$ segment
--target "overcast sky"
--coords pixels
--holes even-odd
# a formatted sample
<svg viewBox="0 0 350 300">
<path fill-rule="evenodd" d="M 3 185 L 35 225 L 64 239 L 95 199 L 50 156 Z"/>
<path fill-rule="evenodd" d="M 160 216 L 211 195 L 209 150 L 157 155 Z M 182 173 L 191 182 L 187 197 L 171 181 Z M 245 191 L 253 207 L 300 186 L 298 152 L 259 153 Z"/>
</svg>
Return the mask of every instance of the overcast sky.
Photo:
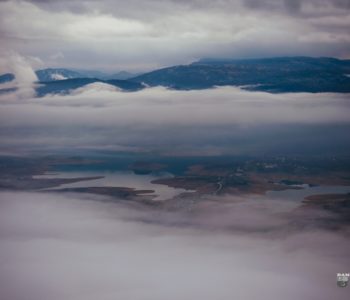
<svg viewBox="0 0 350 300">
<path fill-rule="evenodd" d="M 117 71 L 124 69 L 132 71 L 142 71 L 175 64 L 184 64 L 203 57 L 262 57 L 290 55 L 332 56 L 342 58 L 350 58 L 350 36 L 348 32 L 350 25 L 350 0 L 344 0 L 194 0 L 131 0 L 127 1 L 97 0 L 64 0 L 6 1 L 0 0 L 0 52 L 2 61 L 15 52 L 23 56 L 36 68 L 56 66 Z"/>
</svg>

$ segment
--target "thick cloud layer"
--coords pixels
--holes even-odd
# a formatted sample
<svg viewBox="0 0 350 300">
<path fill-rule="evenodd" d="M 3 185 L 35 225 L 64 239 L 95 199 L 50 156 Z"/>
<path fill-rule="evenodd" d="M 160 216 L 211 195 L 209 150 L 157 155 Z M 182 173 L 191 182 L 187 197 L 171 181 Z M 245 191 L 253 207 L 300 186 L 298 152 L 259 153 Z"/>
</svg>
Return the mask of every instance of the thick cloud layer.
<svg viewBox="0 0 350 300">
<path fill-rule="evenodd" d="M 18 300 L 51 299 L 95 300 L 124 299 L 142 300 L 179 299 L 187 300 L 198 299 L 211 299 L 228 300 L 233 298 L 254 300 L 263 298 L 292 300 L 321 299 L 348 299 L 348 290 L 336 287 L 336 273 L 347 271 L 349 244 L 348 240 L 340 234 L 318 231 L 306 231 L 302 233 L 266 234 L 266 228 L 284 228 L 279 213 L 290 211 L 293 206 L 287 205 L 282 201 L 272 203 L 251 201 L 247 199 L 217 199 L 208 207 L 204 206 L 192 215 L 175 214 L 166 216 L 122 205 L 84 201 L 76 196 L 65 197 L 51 194 L 1 192 L 0 197 L 0 289 L 2 298 Z M 236 217 L 244 214 L 247 219 L 259 224 L 259 228 L 250 227 L 248 222 L 237 222 Z M 197 226 L 174 226 L 177 220 L 181 222 L 196 219 Z M 163 220 L 173 219 L 173 225 L 163 224 Z M 246 229 L 243 235 L 236 231 L 237 227 Z M 236 206 L 234 202 L 243 200 L 245 204 Z M 225 213 L 221 218 L 223 210 L 218 209 L 218 200 Z"/>
<path fill-rule="evenodd" d="M 114 71 L 125 69 L 141 71 L 168 65 L 184 63 L 203 57 L 255 57 L 285 55 L 333 56 L 345 58 L 349 58 L 349 46 L 350 40 L 348 30 L 350 23 L 349 0 L 273 0 L 269 0 L 179 1 L 165 0 L 135 1 L 90 0 L 92 1 L 0 1 L 0 34 L 2 55 L 7 56 L 4 51 L 12 50 L 27 56 L 39 57 L 48 66 L 61 66 L 81 68 L 94 68 Z"/>
<path fill-rule="evenodd" d="M 197 91 L 172 91 L 161 88 L 151 88 L 133 93 L 118 92 L 114 87 L 97 83 L 79 89 L 66 96 L 54 95 L 41 98 L 19 99 L 17 95 L 2 95 L 0 99 L 0 132 L 2 150 L 25 151 L 39 149 L 43 151 L 55 149 L 103 149 L 108 150 L 153 151 L 175 155 L 193 154 L 202 155 L 235 154 L 254 154 L 272 151 L 309 153 L 338 152 L 345 153 L 350 149 L 346 137 L 350 124 L 350 107 L 346 94 L 272 94 L 260 92 L 247 92 L 231 87 L 223 87 L 214 89 Z"/>
<path fill-rule="evenodd" d="M 29 98 L 35 96 L 34 86 L 34 82 L 38 80 L 33 68 L 37 62 L 35 59 L 27 58 L 13 52 L 7 52 L 4 56 L 0 56 L 0 72 L 8 72 L 14 75 L 16 77 L 13 81 L 5 83 L 1 85 L 1 89 L 15 89 L 16 93 L 15 94 L 16 98 Z"/>
</svg>

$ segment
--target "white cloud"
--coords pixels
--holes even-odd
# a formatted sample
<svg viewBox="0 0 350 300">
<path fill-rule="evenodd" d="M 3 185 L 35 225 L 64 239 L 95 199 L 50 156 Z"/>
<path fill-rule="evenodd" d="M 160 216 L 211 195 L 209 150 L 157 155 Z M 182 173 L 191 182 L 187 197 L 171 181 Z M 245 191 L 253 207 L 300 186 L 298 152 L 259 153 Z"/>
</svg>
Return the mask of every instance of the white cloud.
<svg viewBox="0 0 350 300">
<path fill-rule="evenodd" d="M 215 56 L 248 57 L 283 55 L 312 55 L 349 57 L 349 41 L 347 27 L 343 25 L 335 29 L 334 25 L 349 18 L 349 11 L 323 2 L 319 8 L 313 1 L 302 5 L 302 11 L 298 13 L 298 6 L 287 4 L 293 13 L 289 14 L 279 8 L 284 6 L 283 1 L 271 6 L 269 1 L 261 2 L 258 8 L 255 1 L 245 6 L 238 1 L 224 1 L 213 4 L 208 2 L 142 1 L 132 1 L 126 4 L 107 1 L 91 1 L 71 4 L 67 2 L 58 3 L 46 1 L 31 3 L 24 1 L 0 1 L 0 8 L 2 34 L 1 39 L 6 47 L 20 53 L 39 56 L 51 66 L 57 62 L 51 59 L 53 52 L 64 51 L 64 58 L 60 59 L 60 64 L 67 67 L 118 70 L 123 68 L 144 70 L 172 64 L 185 63 L 202 57 Z"/>
<path fill-rule="evenodd" d="M 6 85 L 7 88 L 16 88 L 17 90 L 14 95 L 17 98 L 29 98 L 35 96 L 34 86 L 34 82 L 37 81 L 37 77 L 33 69 L 33 65 L 37 65 L 41 63 L 40 59 L 33 57 L 26 57 L 22 56 L 17 53 L 13 52 L 3 52 L 5 55 L 0 57 L 0 72 L 7 72 L 11 73 L 15 75 L 15 80 L 11 82 Z M 0 53 L 2 53 L 1 48 L 0 49 Z"/>
<path fill-rule="evenodd" d="M 196 214 L 188 215 L 180 213 L 170 214 L 132 208 L 124 205 L 96 203 L 75 195 L 66 196 L 31 193 L 1 192 L 0 229 L 0 258 L 2 263 L 0 273 L 0 288 L 2 297 L 19 300 L 49 299 L 102 300 L 117 299 L 149 300 L 168 299 L 208 299 L 231 300 L 233 296 L 242 299 L 261 299 L 261 294 L 270 299 L 347 299 L 347 289 L 339 289 L 336 285 L 336 273 L 343 270 L 349 249 L 348 239 L 334 232 L 310 231 L 299 233 L 268 236 L 252 228 L 244 234 L 235 233 L 236 222 L 230 223 L 228 212 L 249 216 L 249 211 L 233 204 L 234 199 L 216 200 L 216 204 L 226 206 L 225 218 L 220 221 L 220 212 L 213 207 L 202 208 Z M 254 222 L 259 215 L 259 225 L 280 226 L 271 220 L 276 217 L 272 214 L 265 215 L 270 206 L 266 203 L 265 209 L 252 206 Z M 191 221 L 192 217 L 196 218 L 197 225 L 174 226 L 184 221 Z M 209 219 L 217 219 L 211 226 L 198 224 Z M 175 222 L 170 227 L 169 219 Z M 91 200 L 100 198 L 89 196 Z"/>
<path fill-rule="evenodd" d="M 75 96 L 80 95 L 87 98 L 94 97 L 99 94 L 101 93 L 102 95 L 107 94 L 107 95 L 114 92 L 121 91 L 121 89 L 109 84 L 101 82 L 93 82 L 95 83 L 88 84 L 80 88 L 74 89 L 76 90 L 71 91 L 71 95 Z M 55 96 L 51 96 L 54 97 L 55 99 Z M 98 105 L 97 102 L 96 105 Z"/>
<path fill-rule="evenodd" d="M 147 88 L 138 92 L 120 92 L 115 87 L 102 83 L 96 83 L 74 90 L 70 95 L 51 95 L 41 98 L 20 99 L 15 95 L 0 95 L 0 135 L 3 148 L 20 150 L 41 149 L 78 149 L 97 148 L 116 149 L 131 148 L 135 151 L 155 151 L 175 155 L 214 155 L 238 153 L 238 154 L 283 148 L 283 151 L 302 151 L 307 148 L 321 154 L 324 148 L 334 151 L 345 151 L 350 148 L 345 137 L 350 127 L 350 108 L 346 94 L 332 94 L 328 93 L 312 94 L 305 93 L 275 94 L 260 92 L 248 92 L 232 87 L 222 87 L 208 90 L 176 91 L 163 88 Z"/>
<path fill-rule="evenodd" d="M 77 125 L 89 122 L 93 125 L 111 126 L 116 125 L 226 125 L 250 124 L 299 123 L 303 124 L 344 122 L 349 123 L 350 110 L 346 94 L 335 94 L 327 93 L 313 94 L 305 93 L 273 94 L 262 92 L 247 92 L 234 87 L 223 87 L 205 90 L 182 91 L 168 90 L 162 87 L 147 88 L 138 92 L 126 93 L 116 92 L 115 87 L 102 83 L 94 83 L 73 91 L 71 95 L 50 95 L 46 97 L 28 99 L 24 102 L 17 102 L 12 99 L 6 100 L 9 96 L 3 95 L 0 102 L 2 119 L 7 125 L 20 126 L 42 126 L 59 125 L 66 121 Z"/>
</svg>

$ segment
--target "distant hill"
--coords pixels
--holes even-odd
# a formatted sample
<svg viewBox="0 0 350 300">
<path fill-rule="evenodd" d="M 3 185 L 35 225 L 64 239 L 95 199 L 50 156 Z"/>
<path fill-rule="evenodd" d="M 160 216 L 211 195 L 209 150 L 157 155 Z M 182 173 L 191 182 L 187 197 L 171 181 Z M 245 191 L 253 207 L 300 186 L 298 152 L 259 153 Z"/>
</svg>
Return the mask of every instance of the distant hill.
<svg viewBox="0 0 350 300">
<path fill-rule="evenodd" d="M 109 84 L 119 88 L 125 91 L 136 91 L 144 88 L 143 84 L 137 82 L 120 79 L 118 78 L 125 78 L 131 76 L 131 74 L 123 71 L 112 75 L 108 75 L 98 71 L 86 71 L 79 72 L 62 68 L 48 68 L 50 69 L 37 70 L 36 74 L 38 78 L 38 84 L 35 89 L 38 96 L 43 96 L 47 94 L 66 94 L 75 89 L 91 83 L 100 82 Z M 14 80 L 15 76 L 11 73 L 0 75 L 0 84 Z M 17 89 L 16 88 L 0 88 L 0 94 L 9 93 L 14 91 Z M 90 77 L 88 77 L 94 75 L 98 75 L 105 78 L 106 79 Z"/>
<path fill-rule="evenodd" d="M 109 79 L 119 79 L 124 80 L 132 78 L 138 75 L 139 74 L 128 73 L 130 72 L 125 71 L 121 71 L 119 72 L 108 76 Z"/>
<path fill-rule="evenodd" d="M 15 76 L 14 75 L 10 73 L 8 73 L 0 75 L 0 84 L 8 82 L 10 82 L 15 79 Z"/>
<path fill-rule="evenodd" d="M 201 89 L 227 85 L 234 86 L 239 86 L 247 90 L 258 91 L 265 91 L 274 93 L 293 92 L 350 92 L 350 60 L 341 60 L 333 58 L 289 57 L 283 57 L 281 58 L 253 59 L 236 60 L 230 59 L 203 59 L 188 65 L 175 66 L 157 70 L 132 78 L 131 80 L 144 83 L 151 86 L 156 86 L 160 85 L 175 89 L 187 90 L 192 89 Z"/>
<path fill-rule="evenodd" d="M 46 69 L 38 70 L 35 72 L 37 76 L 39 81 L 45 81 L 45 82 L 49 81 L 62 80 L 76 78 L 80 78 L 85 77 L 84 75 L 78 72 L 67 69 L 61 68 L 50 68 Z"/>
<path fill-rule="evenodd" d="M 98 71 L 92 70 L 74 70 L 62 68 L 49 68 L 47 69 L 37 70 L 36 73 L 39 81 L 46 81 L 44 82 L 50 81 L 70 79 L 79 78 L 95 78 L 103 80 L 107 80 L 118 79 L 123 80 L 131 78 L 137 75 L 125 71 L 121 71 L 113 74 L 109 74 Z"/>
<path fill-rule="evenodd" d="M 36 92 L 39 97 L 43 96 L 47 94 L 66 94 L 73 90 L 84 86 L 91 83 L 100 82 L 112 85 L 121 89 L 125 91 L 136 91 L 141 89 L 145 87 L 141 83 L 124 80 L 104 80 L 93 78 L 71 78 L 73 79 L 60 80 L 54 81 L 40 82 L 40 85 L 36 88 Z"/>
<path fill-rule="evenodd" d="M 97 71 L 72 70 L 61 68 L 51 68 L 36 71 L 40 85 L 36 89 L 39 97 L 49 93 L 67 93 L 71 90 L 95 82 L 104 82 L 115 86 L 127 91 L 135 91 L 144 88 L 144 84 L 151 86 L 164 86 L 169 88 L 183 90 L 211 88 L 217 86 L 238 86 L 249 91 L 264 91 L 272 93 L 297 92 L 329 92 L 350 93 L 350 60 L 343 60 L 332 58 L 287 57 L 279 58 L 253 59 L 236 60 L 232 59 L 215 59 L 211 58 L 203 59 L 188 65 L 181 65 L 160 69 L 131 78 L 131 74 L 124 71 L 110 75 Z M 14 80 L 14 74 L 7 73 L 0 76 L 0 84 Z M 4 88 L 1 93 L 12 91 Z"/>
</svg>

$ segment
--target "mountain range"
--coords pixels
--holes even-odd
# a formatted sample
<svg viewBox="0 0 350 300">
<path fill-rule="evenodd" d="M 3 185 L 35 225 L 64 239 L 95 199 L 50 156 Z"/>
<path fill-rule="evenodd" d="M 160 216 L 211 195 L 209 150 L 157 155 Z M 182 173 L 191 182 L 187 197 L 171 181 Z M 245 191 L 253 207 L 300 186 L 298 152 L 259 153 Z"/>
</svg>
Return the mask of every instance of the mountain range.
<svg viewBox="0 0 350 300">
<path fill-rule="evenodd" d="M 179 65 L 160 69 L 136 76 L 124 71 L 110 75 L 97 71 L 86 71 L 57 68 L 38 70 L 36 72 L 40 84 L 37 88 L 37 95 L 42 96 L 48 93 L 67 93 L 72 90 L 94 82 L 101 82 L 113 85 L 125 91 L 136 91 L 148 86 L 162 86 L 172 89 L 186 90 L 195 89 L 204 89 L 219 86 L 236 86 L 246 90 L 255 91 L 263 91 L 273 93 L 298 92 L 309 92 L 313 93 L 324 92 L 350 93 L 350 60 L 344 60 L 333 58 L 291 57 L 280 57 L 278 58 L 248 59 L 239 60 L 235 59 L 225 59 L 205 58 L 187 65 Z M 13 74 L 8 73 L 0 76 L 0 84 L 14 79 Z"/>
<path fill-rule="evenodd" d="M 126 80 L 104 80 L 96 78 L 71 78 L 71 79 L 48 81 L 46 82 L 41 82 L 36 88 L 36 93 L 38 97 L 44 96 L 47 94 L 55 94 L 59 93 L 62 94 L 66 94 L 71 91 L 89 84 L 99 82 L 115 86 L 123 91 L 127 91 L 131 92 L 140 90 L 144 88 L 144 84 L 138 82 Z"/>
<path fill-rule="evenodd" d="M 8 73 L 0 75 L 0 84 L 13 81 L 15 78 L 15 76 L 14 75 L 10 73 Z"/>
<path fill-rule="evenodd" d="M 138 74 L 133 74 L 125 71 L 121 71 L 113 74 L 108 74 L 103 72 L 92 70 L 74 70 L 62 68 L 48 68 L 46 69 L 38 70 L 35 72 L 38 78 L 38 80 L 42 82 L 60 80 L 78 78 L 97 78 L 103 80 L 125 80 L 136 76 Z"/>
<path fill-rule="evenodd" d="M 282 58 L 255 59 L 245 60 L 237 60 L 203 59 L 188 65 L 176 66 L 153 71 L 134 78 L 132 80 L 145 83 L 151 86 L 161 85 L 175 89 L 197 89 L 210 88 L 216 86 L 239 86 L 245 89 L 255 91 L 264 91 L 273 93 L 294 92 L 350 92 L 350 60 L 341 60 L 332 58 L 288 57 Z"/>
</svg>

